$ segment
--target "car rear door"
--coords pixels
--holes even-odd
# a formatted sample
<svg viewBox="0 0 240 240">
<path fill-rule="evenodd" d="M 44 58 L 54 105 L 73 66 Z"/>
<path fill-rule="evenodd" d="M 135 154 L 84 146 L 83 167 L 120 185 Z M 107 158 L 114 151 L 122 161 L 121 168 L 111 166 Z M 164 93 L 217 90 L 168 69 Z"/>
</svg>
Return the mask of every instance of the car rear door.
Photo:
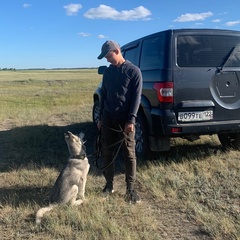
<svg viewBox="0 0 240 240">
<path fill-rule="evenodd" d="M 238 32 L 216 30 L 216 31 L 196 31 L 177 32 L 172 43 L 175 47 L 176 51 L 173 52 L 174 72 L 173 70 L 174 90 L 174 109 L 176 117 L 176 121 L 180 124 L 193 123 L 202 123 L 212 121 L 232 121 L 240 119 L 240 33 Z"/>
</svg>

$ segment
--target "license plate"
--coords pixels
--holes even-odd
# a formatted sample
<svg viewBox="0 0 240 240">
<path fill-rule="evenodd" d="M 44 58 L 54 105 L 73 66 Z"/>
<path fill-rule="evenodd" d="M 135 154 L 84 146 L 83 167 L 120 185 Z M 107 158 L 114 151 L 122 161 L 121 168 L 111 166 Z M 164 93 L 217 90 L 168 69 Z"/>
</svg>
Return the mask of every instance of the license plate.
<svg viewBox="0 0 240 240">
<path fill-rule="evenodd" d="M 187 112 L 179 112 L 178 115 L 178 121 L 186 122 L 195 121 L 207 121 L 213 119 L 213 111 L 211 110 L 206 110 L 208 111 L 203 111 Z"/>
</svg>

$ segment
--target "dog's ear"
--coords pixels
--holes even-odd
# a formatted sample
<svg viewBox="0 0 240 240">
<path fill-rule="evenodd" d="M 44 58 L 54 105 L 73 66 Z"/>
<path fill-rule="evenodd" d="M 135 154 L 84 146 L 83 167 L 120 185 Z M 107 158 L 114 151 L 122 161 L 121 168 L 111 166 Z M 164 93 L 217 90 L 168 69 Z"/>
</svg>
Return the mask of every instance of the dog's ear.
<svg viewBox="0 0 240 240">
<path fill-rule="evenodd" d="M 79 135 L 79 137 L 83 142 L 83 139 L 85 135 L 82 131 Z"/>
</svg>

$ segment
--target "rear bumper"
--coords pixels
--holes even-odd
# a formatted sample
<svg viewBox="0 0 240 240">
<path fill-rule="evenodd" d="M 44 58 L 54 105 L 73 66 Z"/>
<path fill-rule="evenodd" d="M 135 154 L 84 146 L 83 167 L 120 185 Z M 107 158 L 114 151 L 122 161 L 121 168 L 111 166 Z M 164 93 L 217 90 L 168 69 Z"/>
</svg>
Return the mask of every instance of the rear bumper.
<svg viewBox="0 0 240 240">
<path fill-rule="evenodd" d="M 191 134 L 202 135 L 208 135 L 222 133 L 233 133 L 240 132 L 240 119 L 238 120 L 213 121 L 202 122 L 198 122 L 180 123 L 176 122 L 175 114 L 174 114 L 169 110 L 165 111 L 158 111 L 152 112 L 151 116 L 152 120 L 152 125 L 150 128 L 150 135 L 155 136 L 164 136 L 169 137 L 186 136 Z M 179 130 L 173 132 L 173 129 Z"/>
<path fill-rule="evenodd" d="M 178 124 L 167 125 L 167 127 L 165 127 L 165 131 L 166 135 L 173 136 L 182 136 L 191 134 L 204 135 L 212 134 L 225 133 L 233 133 L 240 132 L 240 120 L 233 120 L 229 121 L 221 121 L 213 122 L 215 121 L 198 123 Z M 180 128 L 182 132 L 172 133 L 172 128 Z"/>
</svg>

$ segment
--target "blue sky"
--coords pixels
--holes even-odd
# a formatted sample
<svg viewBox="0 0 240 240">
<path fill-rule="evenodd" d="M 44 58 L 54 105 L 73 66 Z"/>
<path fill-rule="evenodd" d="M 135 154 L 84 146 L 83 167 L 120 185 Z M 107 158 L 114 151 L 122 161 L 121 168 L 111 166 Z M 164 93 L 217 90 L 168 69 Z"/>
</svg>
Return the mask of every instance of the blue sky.
<svg viewBox="0 0 240 240">
<path fill-rule="evenodd" d="M 95 67 L 106 64 L 106 60 L 97 60 L 102 44 L 109 39 L 117 41 L 121 46 L 128 42 L 146 35 L 171 28 L 210 28 L 240 30 L 240 13 L 239 15 L 240 4 L 240 0 L 181 0 L 84 0 L 80 1 L 70 0 L 1 0 L 0 5 L 0 43 L 1 47 L 0 56 L 0 68 L 14 68 L 18 69 L 33 68 L 62 68 Z"/>
</svg>

